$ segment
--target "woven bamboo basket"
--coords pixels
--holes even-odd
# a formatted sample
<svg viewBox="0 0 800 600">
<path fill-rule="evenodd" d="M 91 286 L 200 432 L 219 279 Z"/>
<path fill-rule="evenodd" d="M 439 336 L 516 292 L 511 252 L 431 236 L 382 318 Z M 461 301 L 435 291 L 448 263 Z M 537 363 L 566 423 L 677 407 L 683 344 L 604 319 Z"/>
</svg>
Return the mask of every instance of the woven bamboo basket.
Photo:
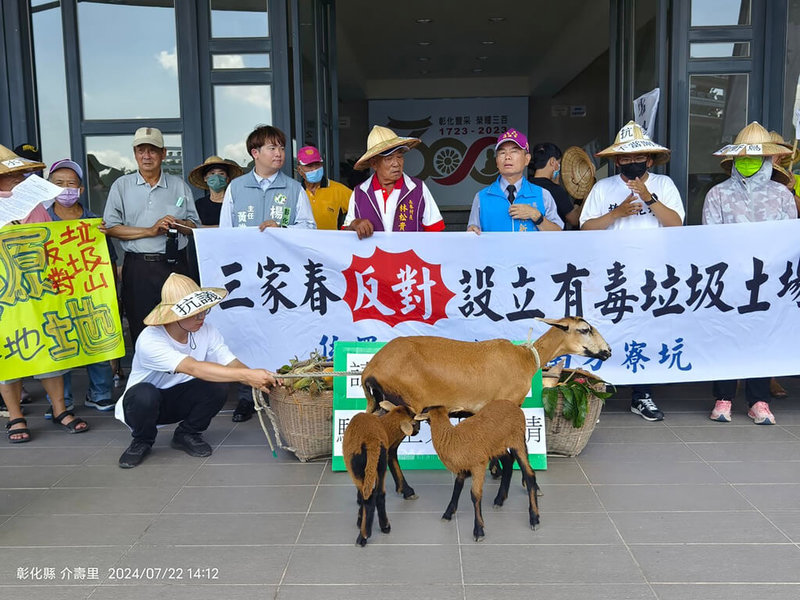
<svg viewBox="0 0 800 600">
<path fill-rule="evenodd" d="M 598 420 L 603 404 L 603 400 L 591 394 L 588 399 L 589 405 L 584 425 L 580 428 L 575 428 L 572 423 L 564 418 L 562 412 L 563 396 L 559 394 L 556 410 L 553 419 L 545 417 L 546 444 L 548 454 L 561 455 L 571 457 L 577 456 L 586 446 L 592 434 Z"/>
<path fill-rule="evenodd" d="M 318 393 L 311 393 L 305 390 L 294 390 L 278 387 L 270 391 L 269 400 L 278 446 L 294 453 L 301 462 L 332 456 L 332 414 L 333 392 L 329 390 L 324 390 Z"/>
</svg>

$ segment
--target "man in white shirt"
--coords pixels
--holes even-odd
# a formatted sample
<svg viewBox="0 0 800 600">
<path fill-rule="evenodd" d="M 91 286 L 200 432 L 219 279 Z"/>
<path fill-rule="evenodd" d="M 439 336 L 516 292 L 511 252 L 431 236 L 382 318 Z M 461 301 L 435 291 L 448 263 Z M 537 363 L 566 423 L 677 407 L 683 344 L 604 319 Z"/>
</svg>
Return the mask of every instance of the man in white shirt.
<svg viewBox="0 0 800 600">
<path fill-rule="evenodd" d="M 621 174 L 597 181 L 589 193 L 580 216 L 581 230 L 619 229 L 641 229 L 682 225 L 685 212 L 678 190 L 668 176 L 650 173 L 649 169 L 655 165 L 664 164 L 669 160 L 670 150 L 651 141 L 638 124 L 630 121 L 618 133 L 614 143 L 595 156 L 613 159 Z M 650 421 L 663 421 L 663 413 L 651 399 L 651 385 L 633 385 L 631 411 Z"/>
<path fill-rule="evenodd" d="M 354 230 L 360 239 L 370 237 L 374 231 L 399 232 L 442 231 L 445 225 L 437 205 L 428 187 L 419 179 L 403 174 L 405 153 L 421 142 L 418 138 L 401 137 L 386 127 L 374 126 L 368 137 L 367 150 L 353 167 L 357 170 L 374 169 L 374 175 L 355 188 L 350 198 L 348 211 L 342 229 Z"/>
<path fill-rule="evenodd" d="M 238 382 L 265 391 L 276 384 L 275 374 L 263 369 L 250 369 L 231 353 L 218 330 L 204 321 L 208 311 L 225 297 L 226 290 L 219 288 L 201 288 L 189 277 L 172 273 L 162 287 L 162 300 L 144 320 L 147 326 L 138 339 L 126 390 L 115 406 L 115 416 L 131 428 L 133 440 L 118 461 L 121 468 L 137 467 L 149 452 L 156 438 L 158 425 L 178 423 L 171 442 L 172 447 L 183 450 L 191 456 L 208 457 L 213 451 L 201 434 L 225 403 L 229 382 Z"/>
</svg>

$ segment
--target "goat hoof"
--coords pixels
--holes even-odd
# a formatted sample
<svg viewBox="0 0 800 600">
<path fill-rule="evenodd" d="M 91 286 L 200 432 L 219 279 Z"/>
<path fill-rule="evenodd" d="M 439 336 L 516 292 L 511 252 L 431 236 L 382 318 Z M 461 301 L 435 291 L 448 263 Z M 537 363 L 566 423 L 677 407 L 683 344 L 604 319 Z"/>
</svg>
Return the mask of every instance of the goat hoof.
<svg viewBox="0 0 800 600">
<path fill-rule="evenodd" d="M 381 532 L 385 534 L 387 534 L 391 532 L 391 525 L 387 524 L 385 527 L 381 527 Z"/>
<path fill-rule="evenodd" d="M 361 547 L 365 547 L 367 543 L 367 538 L 365 538 L 360 535 L 359 534 L 356 541 L 356 545 Z"/>
<path fill-rule="evenodd" d="M 418 495 L 415 493 L 413 492 L 407 495 L 403 495 L 403 499 L 406 500 L 414 500 L 418 499 Z"/>
<path fill-rule="evenodd" d="M 449 515 L 446 513 L 442 515 L 442 520 L 445 521 L 451 521 L 452 519 L 452 515 Z"/>
</svg>

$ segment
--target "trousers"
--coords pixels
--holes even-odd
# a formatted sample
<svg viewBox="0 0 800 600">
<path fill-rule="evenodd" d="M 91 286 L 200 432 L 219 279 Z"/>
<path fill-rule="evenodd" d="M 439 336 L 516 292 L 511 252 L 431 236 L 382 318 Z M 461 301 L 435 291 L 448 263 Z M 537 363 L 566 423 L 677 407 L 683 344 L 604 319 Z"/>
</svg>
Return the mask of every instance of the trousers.
<svg viewBox="0 0 800 600">
<path fill-rule="evenodd" d="M 185 252 L 181 252 L 177 263 L 171 264 L 164 260 L 158 261 L 147 261 L 140 259 L 141 255 L 127 254 L 123 263 L 121 296 L 122 302 L 128 322 L 133 345 L 135 346 L 136 340 L 145 327 L 143 320 L 149 313 L 161 301 L 161 289 L 168 276 L 173 272 L 185 275 L 189 274 L 188 266 Z"/>
<path fill-rule="evenodd" d="M 179 423 L 175 433 L 201 433 L 207 429 L 212 419 L 223 406 L 227 398 L 228 384 L 208 382 L 198 379 L 194 379 L 162 390 L 149 383 L 139 383 L 126 390 L 123 400 L 123 408 L 126 422 L 131 429 L 133 439 L 153 445 L 157 434 L 157 425 Z"/>
<path fill-rule="evenodd" d="M 756 402 L 763 401 L 769 403 L 771 398 L 769 388 L 770 378 L 753 378 L 744 380 L 745 388 L 745 396 L 749 406 L 752 407 Z M 736 394 L 738 380 L 714 381 L 712 392 L 716 400 L 722 399 L 733 400 Z"/>
</svg>

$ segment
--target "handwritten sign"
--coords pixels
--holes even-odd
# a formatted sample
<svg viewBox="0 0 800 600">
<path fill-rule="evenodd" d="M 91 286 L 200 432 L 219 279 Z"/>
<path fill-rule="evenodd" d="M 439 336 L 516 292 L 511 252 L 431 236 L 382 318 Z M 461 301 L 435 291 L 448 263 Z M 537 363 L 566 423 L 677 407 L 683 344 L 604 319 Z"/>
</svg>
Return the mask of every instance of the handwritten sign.
<svg viewBox="0 0 800 600">
<path fill-rule="evenodd" d="M 80 366 L 124 355 L 124 345 L 116 295 L 116 289 L 105 236 L 98 231 L 99 219 L 69 221 L 7 226 L 0 229 L 0 370 L 0 379 L 9 379 Z"/>
</svg>

